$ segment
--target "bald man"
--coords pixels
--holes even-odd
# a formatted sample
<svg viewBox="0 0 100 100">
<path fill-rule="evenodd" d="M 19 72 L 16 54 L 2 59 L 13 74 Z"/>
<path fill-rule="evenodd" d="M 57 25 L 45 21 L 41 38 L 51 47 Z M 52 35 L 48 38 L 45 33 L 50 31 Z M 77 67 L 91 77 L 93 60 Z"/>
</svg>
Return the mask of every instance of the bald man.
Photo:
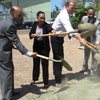
<svg viewBox="0 0 100 100">
<path fill-rule="evenodd" d="M 100 22 L 95 16 L 95 10 L 93 8 L 89 8 L 87 12 L 87 15 L 82 17 L 81 23 L 90 23 L 95 25 L 96 27 L 97 25 L 97 30 L 95 34 L 96 35 L 94 35 L 90 37 L 90 36 L 86 38 L 87 41 L 92 43 L 96 45 L 98 48 L 100 45 Z M 96 70 L 97 69 L 95 65 L 96 65 L 97 62 L 96 61 L 94 58 L 94 54 L 96 54 L 92 51 L 91 53 L 91 49 L 85 46 L 84 51 L 84 58 L 82 70 L 80 71 L 81 73 L 88 72 L 88 74 L 92 75 Z M 90 56 L 90 52 L 92 55 L 91 67 L 89 70 L 88 61 Z"/>
<path fill-rule="evenodd" d="M 17 46 L 16 47 L 21 53 L 30 57 L 32 57 L 36 56 L 37 53 L 35 52 L 28 51 L 27 47 L 26 49 L 25 47 L 21 42 L 17 34 L 17 29 L 15 25 L 16 22 L 21 21 L 23 17 L 22 14 L 22 9 L 17 6 L 13 6 L 10 11 L 10 16 L 9 16 L 6 18 L 2 20 L 1 19 L 0 26 L 0 84 L 2 96 L 2 100 L 11 100 L 13 99 L 14 87 L 14 67 L 12 59 L 12 53 L 13 45 Z"/>
</svg>

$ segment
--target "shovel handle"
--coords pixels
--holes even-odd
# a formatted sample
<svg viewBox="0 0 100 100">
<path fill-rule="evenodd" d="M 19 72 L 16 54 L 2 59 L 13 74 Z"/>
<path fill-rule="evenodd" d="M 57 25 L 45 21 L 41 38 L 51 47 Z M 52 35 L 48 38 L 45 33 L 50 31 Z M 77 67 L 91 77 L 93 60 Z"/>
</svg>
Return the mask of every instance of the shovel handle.
<svg viewBox="0 0 100 100">
<path fill-rule="evenodd" d="M 54 35 L 50 33 L 49 34 L 45 34 L 37 35 L 40 37 L 52 36 Z"/>
<path fill-rule="evenodd" d="M 40 58 L 41 58 L 52 61 L 57 62 L 62 62 L 62 60 L 58 60 L 52 59 L 48 57 L 38 54 L 36 56 Z"/>
<path fill-rule="evenodd" d="M 56 33 L 57 37 L 59 35 L 64 35 L 72 33 L 74 33 L 78 32 L 77 29 L 76 31 L 68 32 L 64 32 Z M 47 36 L 55 36 L 51 33 L 47 34 L 42 34 L 37 36 L 40 36 L 44 37 Z"/>
<path fill-rule="evenodd" d="M 96 46 L 91 43 L 87 41 L 86 42 L 86 43 L 95 49 L 97 49 Z"/>
<path fill-rule="evenodd" d="M 92 46 L 87 43 L 84 45 L 86 46 L 92 50 L 92 51 L 96 52 L 97 50 L 97 49 L 92 47 Z"/>
</svg>

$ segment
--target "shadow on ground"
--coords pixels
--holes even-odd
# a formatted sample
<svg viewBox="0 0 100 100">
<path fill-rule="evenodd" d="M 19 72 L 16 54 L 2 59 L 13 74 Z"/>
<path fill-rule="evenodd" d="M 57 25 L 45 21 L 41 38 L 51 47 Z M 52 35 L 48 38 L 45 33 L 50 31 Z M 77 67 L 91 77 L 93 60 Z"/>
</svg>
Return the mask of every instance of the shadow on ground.
<svg viewBox="0 0 100 100">
<path fill-rule="evenodd" d="M 43 86 L 39 86 L 38 88 L 38 84 L 43 84 L 43 82 L 37 82 L 36 84 L 32 85 L 28 84 L 30 85 L 21 85 L 21 88 L 19 88 L 15 89 L 16 93 L 18 91 L 21 93 L 18 95 L 14 96 L 14 100 L 17 100 L 23 97 L 29 93 L 35 94 L 38 95 L 40 95 L 44 93 L 40 91 L 42 90 L 40 89 L 43 89 Z M 63 81 L 65 82 L 62 82 L 62 86 L 64 86 L 62 88 L 54 92 L 54 94 L 57 93 L 61 92 L 69 88 L 69 85 L 67 83 L 68 81 L 76 79 L 74 80 L 81 80 L 85 78 L 86 77 L 88 76 L 81 73 L 67 73 L 69 74 L 64 74 L 63 77 Z M 55 80 L 50 80 L 49 83 L 50 86 L 55 86 Z"/>
<path fill-rule="evenodd" d="M 69 81 L 74 79 L 79 80 L 85 79 L 84 78 L 89 76 L 87 73 L 85 74 L 77 72 L 75 73 L 71 73 L 65 74 L 63 75 L 63 79 L 67 79 Z"/>
<path fill-rule="evenodd" d="M 29 93 L 40 95 L 41 93 L 39 87 L 38 87 L 35 85 L 21 85 L 21 88 L 19 88 L 15 89 L 15 92 L 20 92 L 20 94 L 15 96 L 14 95 L 14 100 L 18 100 L 18 99 L 23 97 L 24 96 Z"/>
</svg>

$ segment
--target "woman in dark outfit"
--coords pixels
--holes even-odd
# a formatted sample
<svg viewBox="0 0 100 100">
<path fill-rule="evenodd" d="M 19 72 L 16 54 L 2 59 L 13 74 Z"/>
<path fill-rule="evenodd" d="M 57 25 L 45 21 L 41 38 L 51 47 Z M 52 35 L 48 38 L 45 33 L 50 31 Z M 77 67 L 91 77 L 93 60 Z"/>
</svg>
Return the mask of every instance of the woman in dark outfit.
<svg viewBox="0 0 100 100">
<path fill-rule="evenodd" d="M 33 39 L 34 37 L 33 51 L 36 51 L 38 54 L 43 55 L 49 57 L 50 48 L 49 37 L 38 37 L 39 34 L 49 34 L 50 32 L 54 34 L 55 34 L 55 32 L 50 26 L 50 25 L 45 22 L 45 13 L 41 11 L 40 10 L 37 14 L 37 21 L 34 22 L 29 34 L 30 39 Z M 33 72 L 32 77 L 33 79 L 31 84 L 33 84 L 38 80 L 40 72 L 40 63 L 41 61 L 43 72 L 43 76 L 44 88 L 48 88 L 48 81 L 49 77 L 48 66 L 48 60 L 43 59 L 36 57 L 38 58 L 33 58 Z"/>
</svg>

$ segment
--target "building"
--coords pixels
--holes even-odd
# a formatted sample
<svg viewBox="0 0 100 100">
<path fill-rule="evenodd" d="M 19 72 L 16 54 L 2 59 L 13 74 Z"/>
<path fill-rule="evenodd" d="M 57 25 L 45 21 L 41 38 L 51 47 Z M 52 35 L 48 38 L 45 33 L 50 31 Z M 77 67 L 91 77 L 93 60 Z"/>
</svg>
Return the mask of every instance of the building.
<svg viewBox="0 0 100 100">
<path fill-rule="evenodd" d="M 51 17 L 50 2 L 50 0 L 1 0 L 0 3 L 9 9 L 11 6 L 16 5 L 20 6 L 23 10 L 23 12 L 24 12 L 26 16 L 24 18 L 25 21 L 29 21 L 32 20 L 32 21 L 36 20 L 36 13 L 41 10 L 42 11 L 44 11 L 46 16 L 46 20 L 50 19 Z"/>
</svg>

